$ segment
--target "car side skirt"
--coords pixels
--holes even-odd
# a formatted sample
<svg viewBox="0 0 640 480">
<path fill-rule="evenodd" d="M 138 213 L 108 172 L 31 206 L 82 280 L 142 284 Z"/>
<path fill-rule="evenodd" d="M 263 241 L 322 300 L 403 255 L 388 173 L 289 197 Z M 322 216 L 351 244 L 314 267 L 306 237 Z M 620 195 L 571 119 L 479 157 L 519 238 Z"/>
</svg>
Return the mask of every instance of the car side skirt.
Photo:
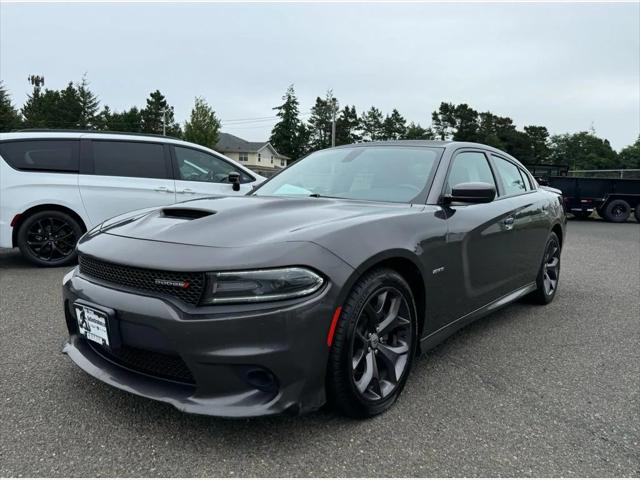
<svg viewBox="0 0 640 480">
<path fill-rule="evenodd" d="M 536 283 L 532 282 L 511 292 L 486 305 L 475 310 L 444 326 L 420 340 L 420 351 L 425 352 L 433 348 L 460 329 L 475 321 L 523 297 L 532 292 L 536 289 Z"/>
</svg>

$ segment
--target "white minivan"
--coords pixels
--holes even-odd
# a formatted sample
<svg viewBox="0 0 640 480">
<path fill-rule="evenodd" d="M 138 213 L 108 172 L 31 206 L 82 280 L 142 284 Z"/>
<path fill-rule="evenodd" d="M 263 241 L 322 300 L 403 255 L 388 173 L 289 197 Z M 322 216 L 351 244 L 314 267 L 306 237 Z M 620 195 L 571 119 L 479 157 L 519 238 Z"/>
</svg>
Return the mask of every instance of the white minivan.
<svg viewBox="0 0 640 480">
<path fill-rule="evenodd" d="M 242 195 L 266 179 L 231 159 L 205 147 L 164 136 L 91 132 L 31 131 L 0 134 L 0 247 L 18 247 L 27 259 L 40 266 L 60 266 L 75 262 L 75 244 L 82 234 L 106 219 L 132 210 L 165 205 L 205 196 Z"/>
</svg>

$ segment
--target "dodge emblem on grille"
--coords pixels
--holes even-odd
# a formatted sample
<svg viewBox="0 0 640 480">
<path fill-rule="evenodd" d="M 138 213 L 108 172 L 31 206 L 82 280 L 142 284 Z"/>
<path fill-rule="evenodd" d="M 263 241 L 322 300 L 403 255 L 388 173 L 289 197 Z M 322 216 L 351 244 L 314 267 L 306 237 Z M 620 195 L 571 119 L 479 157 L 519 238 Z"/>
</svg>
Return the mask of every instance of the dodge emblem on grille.
<svg viewBox="0 0 640 480">
<path fill-rule="evenodd" d="M 154 283 L 158 285 L 175 287 L 179 288 L 186 289 L 190 286 L 188 281 L 177 280 L 159 279 L 155 278 L 157 279 L 154 279 Z"/>
</svg>

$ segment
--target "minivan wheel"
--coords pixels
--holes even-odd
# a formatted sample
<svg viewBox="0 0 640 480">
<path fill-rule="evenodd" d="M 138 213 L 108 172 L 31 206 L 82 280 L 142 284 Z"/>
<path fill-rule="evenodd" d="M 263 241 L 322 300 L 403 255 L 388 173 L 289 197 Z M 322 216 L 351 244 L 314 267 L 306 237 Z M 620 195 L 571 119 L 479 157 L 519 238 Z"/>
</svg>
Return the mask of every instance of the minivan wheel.
<svg viewBox="0 0 640 480">
<path fill-rule="evenodd" d="M 411 289 L 401 275 L 391 269 L 378 269 L 365 276 L 355 285 L 343 306 L 333 339 L 328 366 L 327 387 L 329 402 L 344 414 L 357 418 L 367 418 L 381 413 L 391 407 L 401 393 L 410 371 L 417 345 L 416 310 Z"/>
<path fill-rule="evenodd" d="M 63 212 L 54 210 L 48 210 L 35 213 L 21 222 L 17 235 L 17 244 L 22 254 L 31 262 L 39 266 L 48 267 L 54 267 L 67 265 L 76 262 L 76 244 L 83 232 L 82 226 L 71 216 Z"/>
<path fill-rule="evenodd" d="M 542 262 L 536 281 L 536 290 L 530 294 L 530 299 L 536 303 L 541 304 L 548 304 L 554 299 L 559 285 L 561 248 L 558 236 L 553 231 L 549 237 L 546 244 Z"/>
</svg>

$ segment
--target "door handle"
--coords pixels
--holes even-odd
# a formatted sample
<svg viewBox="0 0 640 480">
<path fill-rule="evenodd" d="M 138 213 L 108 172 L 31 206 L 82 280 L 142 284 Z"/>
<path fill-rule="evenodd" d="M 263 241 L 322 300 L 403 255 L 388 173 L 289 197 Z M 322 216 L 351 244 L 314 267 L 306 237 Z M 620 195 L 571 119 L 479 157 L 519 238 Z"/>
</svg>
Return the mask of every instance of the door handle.
<svg viewBox="0 0 640 480">
<path fill-rule="evenodd" d="M 515 219 L 513 216 L 509 216 L 511 217 L 508 217 L 503 220 L 503 223 L 508 231 L 512 229 L 514 225 Z"/>
<path fill-rule="evenodd" d="M 160 192 L 170 193 L 174 193 L 174 191 L 169 189 L 169 188 L 165 186 L 162 186 L 155 188 L 155 191 Z"/>
<path fill-rule="evenodd" d="M 186 188 L 180 191 L 175 192 L 177 193 L 182 194 L 195 194 L 195 193 L 192 189 Z"/>
</svg>

